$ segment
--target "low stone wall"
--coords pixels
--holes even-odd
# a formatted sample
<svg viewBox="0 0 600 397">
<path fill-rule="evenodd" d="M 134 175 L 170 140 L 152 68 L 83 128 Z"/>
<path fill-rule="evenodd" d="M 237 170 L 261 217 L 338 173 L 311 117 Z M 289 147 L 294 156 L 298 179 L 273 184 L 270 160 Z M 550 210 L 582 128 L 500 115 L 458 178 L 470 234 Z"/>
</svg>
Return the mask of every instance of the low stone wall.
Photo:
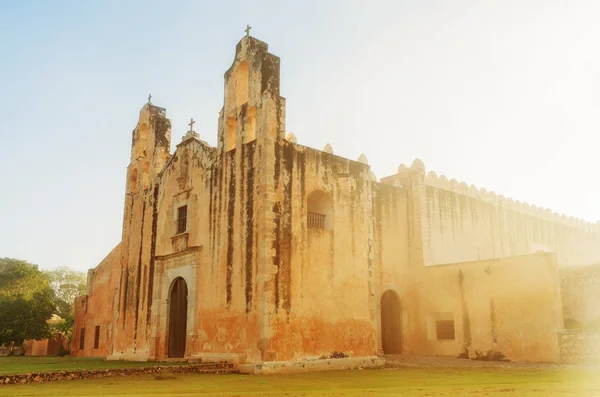
<svg viewBox="0 0 600 397">
<path fill-rule="evenodd" d="M 561 294 L 563 306 L 563 315 L 565 319 L 565 329 L 574 326 L 579 326 L 585 328 L 600 326 L 600 306 L 598 303 L 600 299 L 600 264 L 595 265 L 578 267 L 564 267 L 560 269 Z"/>
<path fill-rule="evenodd" d="M 25 351 L 23 347 L 17 346 L 18 347 L 13 347 L 12 352 L 10 347 L 6 346 L 0 346 L 0 356 L 7 356 L 11 355 L 20 356 L 24 355 Z"/>
<path fill-rule="evenodd" d="M 69 380 L 95 378 L 100 378 L 118 375 L 125 376 L 145 374 L 162 374 L 183 373 L 210 374 L 238 373 L 233 364 L 227 363 L 208 363 L 206 364 L 178 365 L 168 366 L 158 366 L 131 368 L 84 370 L 63 371 L 49 372 L 30 373 L 10 375 L 0 375 L 0 385 L 34 383 L 38 383 L 61 380 Z"/>
<path fill-rule="evenodd" d="M 600 333 L 595 333 L 578 330 L 570 330 L 559 333 L 559 343 L 561 359 L 562 362 L 571 363 L 592 363 L 596 364 L 600 363 Z"/>
</svg>

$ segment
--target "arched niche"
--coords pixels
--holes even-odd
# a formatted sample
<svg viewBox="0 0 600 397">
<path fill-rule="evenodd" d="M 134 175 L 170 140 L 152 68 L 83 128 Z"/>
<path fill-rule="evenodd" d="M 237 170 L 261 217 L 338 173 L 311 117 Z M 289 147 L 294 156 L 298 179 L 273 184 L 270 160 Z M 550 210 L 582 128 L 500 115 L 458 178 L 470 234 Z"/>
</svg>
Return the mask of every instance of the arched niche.
<svg viewBox="0 0 600 397">
<path fill-rule="evenodd" d="M 146 145 L 148 134 L 148 124 L 144 123 L 142 123 L 138 128 L 137 141 L 135 147 L 136 145 L 136 157 L 145 157 Z"/>
<path fill-rule="evenodd" d="M 321 190 L 312 191 L 307 198 L 307 224 L 310 229 L 318 229 L 333 230 L 333 204 L 328 194 L 327 194 Z"/>
<path fill-rule="evenodd" d="M 243 104 L 248 102 L 249 76 L 249 65 L 247 61 L 242 61 L 238 66 L 236 70 L 235 81 L 236 81 L 235 94 L 236 104 L 236 108 Z"/>
</svg>

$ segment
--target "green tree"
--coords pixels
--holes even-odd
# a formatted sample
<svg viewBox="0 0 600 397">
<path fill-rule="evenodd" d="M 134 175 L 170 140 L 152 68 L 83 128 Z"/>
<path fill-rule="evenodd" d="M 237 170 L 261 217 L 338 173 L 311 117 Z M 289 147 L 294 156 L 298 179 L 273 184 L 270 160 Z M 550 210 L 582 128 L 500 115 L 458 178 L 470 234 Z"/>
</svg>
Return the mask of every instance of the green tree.
<svg viewBox="0 0 600 397">
<path fill-rule="evenodd" d="M 85 272 L 76 271 L 65 266 L 61 266 L 53 270 L 46 271 L 45 273 L 55 294 L 56 314 L 62 318 L 61 322 L 55 325 L 55 329 L 69 337 L 71 336 L 74 317 L 74 301 L 77 296 L 85 295 L 87 291 L 87 276 Z"/>
<path fill-rule="evenodd" d="M 7 344 L 14 342 L 19 344 L 28 339 L 41 339 L 49 336 L 51 331 L 50 327 L 47 322 L 55 311 L 56 306 L 54 300 L 55 295 L 47 276 L 35 265 L 27 262 L 9 258 L 1 258 L 0 263 L 0 345 Z"/>
</svg>

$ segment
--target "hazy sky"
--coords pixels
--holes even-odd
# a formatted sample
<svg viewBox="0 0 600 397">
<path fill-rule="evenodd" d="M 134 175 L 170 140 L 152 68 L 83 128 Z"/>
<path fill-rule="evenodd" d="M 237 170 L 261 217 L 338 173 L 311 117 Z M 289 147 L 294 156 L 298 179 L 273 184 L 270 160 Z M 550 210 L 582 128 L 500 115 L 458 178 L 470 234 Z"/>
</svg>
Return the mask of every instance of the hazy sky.
<svg viewBox="0 0 600 397">
<path fill-rule="evenodd" d="M 0 0 L 0 256 L 16 257 L 40 264 L 44 268 L 66 265 L 82 270 L 95 266 L 121 239 L 126 168 L 129 159 L 131 132 L 150 91 L 155 105 L 165 107 L 172 122 L 172 146 L 180 141 L 192 116 L 202 139 L 215 146 L 217 119 L 223 100 L 223 75 L 230 65 L 247 23 L 253 26 L 251 35 L 268 43 L 271 52 L 281 57 L 281 94 L 287 98 L 287 130 L 295 132 L 299 143 L 321 149 L 330 142 L 336 154 L 355 159 L 364 151 L 378 178 L 395 173 L 398 165 L 420 158 L 429 170 L 519 200 L 592 221 L 600 220 L 600 46 L 600 1 L 499 0 L 495 1 L 280 1 L 48 1 Z"/>
</svg>

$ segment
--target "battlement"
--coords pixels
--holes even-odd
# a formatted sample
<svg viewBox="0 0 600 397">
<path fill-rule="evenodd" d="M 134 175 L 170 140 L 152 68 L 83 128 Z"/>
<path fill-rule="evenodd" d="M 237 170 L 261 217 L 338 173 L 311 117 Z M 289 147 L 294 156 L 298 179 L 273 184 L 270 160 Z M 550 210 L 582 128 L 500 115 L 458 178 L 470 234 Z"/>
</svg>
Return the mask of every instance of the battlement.
<svg viewBox="0 0 600 397">
<path fill-rule="evenodd" d="M 426 174 L 425 183 L 426 185 L 474 198 L 496 206 L 506 208 L 556 223 L 576 228 L 582 231 L 592 233 L 600 233 L 600 221 L 595 223 L 589 222 L 579 218 L 569 217 L 564 214 L 559 214 L 549 209 L 540 207 L 524 202 L 505 197 L 504 195 L 489 191 L 484 188 L 478 188 L 472 184 L 470 185 L 464 182 L 460 182 L 453 178 L 449 179 L 444 175 L 439 175 L 434 171 L 430 171 Z"/>
</svg>

